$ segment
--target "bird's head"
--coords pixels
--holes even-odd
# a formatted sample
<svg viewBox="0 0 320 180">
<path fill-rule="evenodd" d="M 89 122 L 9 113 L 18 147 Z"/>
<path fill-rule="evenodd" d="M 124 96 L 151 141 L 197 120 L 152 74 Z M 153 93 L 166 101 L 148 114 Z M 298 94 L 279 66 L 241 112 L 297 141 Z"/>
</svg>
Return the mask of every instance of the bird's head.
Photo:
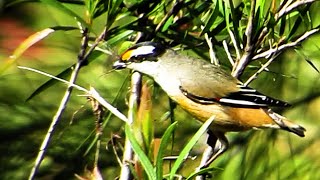
<svg viewBox="0 0 320 180">
<path fill-rule="evenodd" d="M 166 49 L 165 46 L 159 43 L 151 42 L 143 42 L 135 45 L 125 51 L 120 57 L 113 65 L 114 70 L 115 69 L 121 69 L 126 68 L 138 71 L 152 76 L 152 75 L 157 67 L 159 63 L 158 62 L 160 56 L 165 53 Z"/>
</svg>

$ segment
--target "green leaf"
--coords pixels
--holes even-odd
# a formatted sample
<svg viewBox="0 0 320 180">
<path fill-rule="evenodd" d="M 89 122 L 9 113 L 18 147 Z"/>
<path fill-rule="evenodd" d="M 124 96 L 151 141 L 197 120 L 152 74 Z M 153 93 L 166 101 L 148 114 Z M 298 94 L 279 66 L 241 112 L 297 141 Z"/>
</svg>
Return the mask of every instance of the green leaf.
<svg viewBox="0 0 320 180">
<path fill-rule="evenodd" d="M 54 79 L 51 79 L 49 80 L 36 89 L 26 100 L 27 101 L 31 100 L 34 97 L 44 91 L 58 82 L 58 81 Z M 70 66 L 66 69 L 54 77 L 57 77 L 63 79 L 64 79 L 70 75 L 72 70 L 74 66 L 75 65 Z"/>
<path fill-rule="evenodd" d="M 37 95 L 44 91 L 48 88 L 52 86 L 58 82 L 58 81 L 54 79 L 50 79 L 35 90 L 26 100 L 27 101 L 31 99 Z M 75 64 L 74 64 L 70 66 L 57 75 L 55 76 L 62 79 L 64 79 L 70 75 L 72 71 Z M 88 59 L 88 64 L 97 58 L 104 53 L 103 53 L 99 51 L 93 51 L 90 55 Z"/>
<path fill-rule="evenodd" d="M 56 8 L 62 12 L 72 17 L 77 18 L 75 19 L 81 23 L 81 24 L 90 29 L 91 29 L 89 24 L 82 18 L 72 11 L 66 7 L 60 2 L 56 0 L 39 0 L 42 2 L 55 8 Z"/>
<path fill-rule="evenodd" d="M 231 20 L 232 18 L 233 29 L 236 40 L 236 41 L 238 45 L 241 44 L 240 41 L 240 29 L 239 24 L 241 17 L 236 15 L 236 11 L 233 4 L 232 0 L 229 0 L 230 9 L 228 8 L 226 8 L 230 10 L 229 14 L 230 13 L 232 17 Z"/>
<path fill-rule="evenodd" d="M 177 122 L 174 122 L 167 128 L 162 137 L 161 140 L 158 153 L 157 155 L 156 164 L 156 171 L 157 179 L 163 179 L 163 159 L 165 150 L 168 145 L 172 134 L 177 126 Z"/>
<path fill-rule="evenodd" d="M 202 35 L 211 29 L 211 28 L 215 23 L 216 20 L 219 14 L 219 1 L 217 1 L 217 3 L 215 5 L 214 9 L 211 14 L 205 25 L 205 26 L 202 31 L 201 34 Z"/>
<path fill-rule="evenodd" d="M 319 69 L 317 68 L 315 64 L 311 61 L 309 57 L 303 53 L 304 52 L 297 49 L 294 51 L 298 53 L 296 54 L 298 54 L 303 57 L 306 62 L 316 71 L 319 73 L 320 73 Z M 319 49 L 318 47 L 317 49 Z"/>
<path fill-rule="evenodd" d="M 291 39 L 295 33 L 296 33 L 299 28 L 300 26 L 301 28 L 301 23 L 303 22 L 303 18 L 309 11 L 311 4 L 308 5 L 303 9 L 299 11 L 299 14 L 297 18 L 294 23 L 293 27 L 290 30 L 290 32 L 288 36 L 288 39 Z"/>
<path fill-rule="evenodd" d="M 156 180 L 156 174 L 154 170 L 153 166 L 151 162 L 148 158 L 148 157 L 144 152 L 142 148 L 140 146 L 135 138 L 135 137 L 132 132 L 129 125 L 126 124 L 125 128 L 125 132 L 126 136 L 129 140 L 131 144 L 132 148 L 137 155 L 148 177 L 148 179 L 152 180 Z"/>
<path fill-rule="evenodd" d="M 19 45 L 14 51 L 12 55 L 8 58 L 6 59 L 4 64 L 0 67 L 0 74 L 1 74 L 14 64 L 19 57 L 21 57 L 22 54 L 32 46 L 38 42 L 45 38 L 54 32 L 60 30 L 66 31 L 78 29 L 79 28 L 68 26 L 55 26 L 57 27 L 52 27 L 44 29 L 35 33 L 31 35 L 27 38 L 21 43 Z"/>
<path fill-rule="evenodd" d="M 209 167 L 201 169 L 199 171 L 192 173 L 188 178 L 187 176 L 186 180 L 193 179 L 197 176 L 200 175 L 209 173 L 213 171 L 214 170 L 222 170 L 224 169 L 213 167 Z"/>
<path fill-rule="evenodd" d="M 214 119 L 214 115 L 213 117 L 208 119 L 200 128 L 187 144 L 183 149 L 179 155 L 172 168 L 170 172 L 170 176 L 169 179 L 173 179 L 173 178 L 184 161 L 193 147 L 197 142 L 203 134 L 204 133 L 205 133 L 210 125 Z"/>
<path fill-rule="evenodd" d="M 110 46 L 116 45 L 118 43 L 122 41 L 135 32 L 132 30 L 127 30 L 123 32 L 118 34 L 115 36 L 111 38 L 107 41 L 107 44 Z"/>
<path fill-rule="evenodd" d="M 280 24 L 279 36 L 283 36 L 284 32 L 285 32 L 286 24 L 286 17 L 283 17 L 282 19 L 281 17 Z"/>
<path fill-rule="evenodd" d="M 163 32 L 167 31 L 169 27 L 173 24 L 173 21 L 174 17 L 172 16 L 170 16 L 163 26 L 161 30 L 161 32 Z"/>
</svg>

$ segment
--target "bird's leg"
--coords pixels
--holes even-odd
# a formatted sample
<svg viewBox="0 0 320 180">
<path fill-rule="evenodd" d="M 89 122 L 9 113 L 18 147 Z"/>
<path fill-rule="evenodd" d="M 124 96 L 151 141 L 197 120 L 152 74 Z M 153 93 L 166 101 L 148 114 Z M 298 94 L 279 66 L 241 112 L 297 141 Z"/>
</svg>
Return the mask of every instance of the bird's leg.
<svg viewBox="0 0 320 180">
<path fill-rule="evenodd" d="M 207 144 L 213 148 L 213 154 L 211 157 L 202 168 L 206 168 L 207 167 L 216 159 L 225 152 L 228 148 L 229 144 L 227 139 L 224 134 L 225 133 L 219 132 L 213 132 L 209 130 L 208 133 L 209 137 L 208 138 Z M 215 147 L 217 143 L 218 142 L 219 142 L 219 146 L 217 148 Z"/>
</svg>

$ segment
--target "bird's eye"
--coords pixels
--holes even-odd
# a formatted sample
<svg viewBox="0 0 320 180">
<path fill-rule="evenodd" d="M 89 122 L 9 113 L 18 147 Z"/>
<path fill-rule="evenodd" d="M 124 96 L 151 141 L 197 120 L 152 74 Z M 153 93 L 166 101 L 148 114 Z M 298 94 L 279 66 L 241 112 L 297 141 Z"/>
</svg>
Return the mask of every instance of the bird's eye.
<svg viewBox="0 0 320 180">
<path fill-rule="evenodd" d="M 130 48 L 121 55 L 121 59 L 122 61 L 133 62 L 140 62 L 146 60 L 156 61 L 158 56 L 165 52 L 165 47 L 160 44 L 152 42 L 142 42 L 144 43 L 139 43 L 134 46 Z"/>
</svg>

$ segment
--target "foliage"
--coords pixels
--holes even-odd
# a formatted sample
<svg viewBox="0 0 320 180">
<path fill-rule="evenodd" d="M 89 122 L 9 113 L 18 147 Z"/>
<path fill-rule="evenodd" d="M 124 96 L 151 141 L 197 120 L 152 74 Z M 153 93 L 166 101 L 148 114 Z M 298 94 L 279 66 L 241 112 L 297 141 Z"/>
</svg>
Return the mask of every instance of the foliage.
<svg viewBox="0 0 320 180">
<path fill-rule="evenodd" d="M 169 110 L 167 99 L 155 84 L 152 97 L 150 88 L 144 91 L 149 94 L 138 104 L 128 107 L 125 101 L 128 82 L 127 73 L 109 72 L 103 76 L 105 69 L 111 69 L 111 61 L 131 45 L 140 41 L 158 41 L 170 47 L 221 65 L 244 82 L 266 94 L 293 102 L 292 109 L 283 113 L 307 126 L 308 133 L 306 139 L 300 139 L 284 133 L 267 130 L 262 132 L 231 133 L 231 149 L 201 173 L 208 173 L 219 179 L 295 179 L 320 178 L 318 155 L 317 151 L 319 123 L 319 73 L 318 44 L 319 18 L 316 14 L 320 4 L 312 0 L 304 1 L 268 1 L 264 0 L 240 1 L 199 1 L 95 0 L 43 0 L 39 1 L 17 0 L 6 2 L 3 6 L 3 14 L 10 17 L 9 10 L 13 9 L 24 13 L 32 20 L 29 26 L 36 29 L 9 53 L 1 50 L 0 78 L 3 91 L 1 96 L 0 111 L 2 115 L 0 130 L 3 143 L 0 147 L 2 153 L 0 173 L 1 179 L 21 179 L 27 177 L 49 124 L 53 131 L 48 137 L 48 143 L 41 166 L 35 169 L 36 177 L 55 179 L 72 179 L 76 173 L 78 178 L 92 177 L 97 179 L 101 176 L 107 179 L 120 176 L 124 139 L 128 137 L 138 160 L 130 163 L 132 175 L 137 179 L 158 179 L 180 177 L 193 178 L 196 174 L 195 169 L 199 163 L 199 158 L 192 160 L 189 156 L 202 154 L 204 145 L 194 146 L 210 123 L 210 120 L 200 127 L 191 117 L 176 107 L 174 113 Z M 86 88 L 95 87 L 104 99 L 122 112 L 129 111 L 135 122 L 131 127 L 124 117 L 120 122 L 118 116 L 112 109 L 107 109 L 91 99 L 92 107 L 86 104 L 86 100 L 81 89 L 71 85 L 75 83 Z M 66 80 L 68 88 L 55 79 L 17 69 L 16 65 L 32 67 Z M 31 59 L 26 54 L 39 45 L 42 53 L 34 53 Z M 177 160 L 173 163 L 164 157 L 178 154 Z M 154 102 L 151 106 L 148 101 Z"/>
</svg>

